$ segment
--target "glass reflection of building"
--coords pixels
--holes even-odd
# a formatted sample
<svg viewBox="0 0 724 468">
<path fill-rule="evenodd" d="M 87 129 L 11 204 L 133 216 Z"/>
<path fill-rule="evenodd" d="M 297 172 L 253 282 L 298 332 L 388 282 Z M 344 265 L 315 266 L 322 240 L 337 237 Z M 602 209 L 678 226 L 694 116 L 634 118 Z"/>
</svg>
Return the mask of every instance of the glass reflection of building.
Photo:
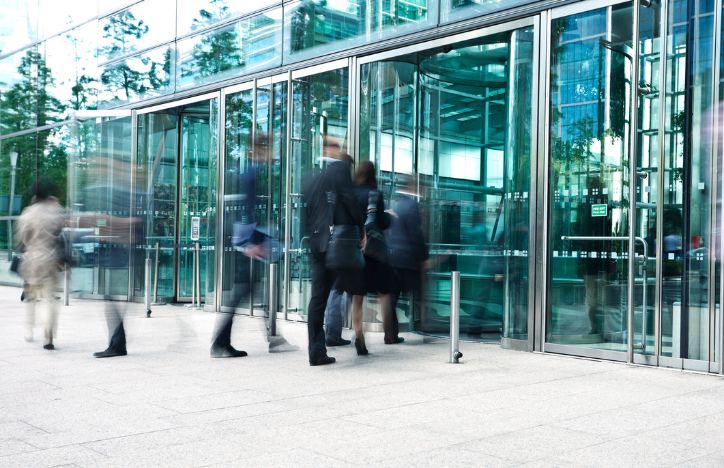
<svg viewBox="0 0 724 468">
<path fill-rule="evenodd" d="M 424 273 L 425 300 L 420 306 L 403 299 L 397 313 L 404 327 L 417 332 L 446 335 L 449 325 L 450 270 L 461 271 L 461 330 L 470 339 L 499 341 L 506 347 L 720 372 L 722 322 L 720 318 L 721 132 L 721 15 L 714 2 L 701 0 L 642 1 L 354 0 L 157 0 L 71 1 L 27 0 L 0 4 L 0 249 L 9 249 L 8 224 L 30 200 L 29 188 L 39 173 L 49 176 L 61 187 L 60 198 L 78 216 L 92 208 L 113 215 L 119 207 L 89 200 L 87 193 L 125 194 L 129 212 L 144 222 L 143 243 L 135 246 L 125 269 L 101 261 L 106 244 L 85 239 L 74 244 L 73 290 L 78 295 L 141 301 L 150 286 L 156 301 L 188 302 L 197 295 L 209 311 L 229 306 L 239 260 L 231 244 L 233 176 L 255 161 L 253 141 L 264 134 L 272 155 L 255 170 L 259 195 L 254 217 L 287 245 L 279 260 L 280 317 L 304 321 L 310 290 L 310 271 L 301 192 L 306 179 L 320 170 L 324 136 L 336 136 L 355 160 L 373 160 L 388 204 L 396 198 L 403 174 L 416 180 L 433 267 Z M 267 314 L 269 277 L 264 263 L 250 262 L 254 291 L 244 313 Z M 378 305 L 370 298 L 366 320 L 371 328 L 379 327 Z M 11 153 L 18 154 L 14 194 L 11 190 Z M 199 238 L 192 237 L 192 223 L 199 223 Z"/>
</svg>

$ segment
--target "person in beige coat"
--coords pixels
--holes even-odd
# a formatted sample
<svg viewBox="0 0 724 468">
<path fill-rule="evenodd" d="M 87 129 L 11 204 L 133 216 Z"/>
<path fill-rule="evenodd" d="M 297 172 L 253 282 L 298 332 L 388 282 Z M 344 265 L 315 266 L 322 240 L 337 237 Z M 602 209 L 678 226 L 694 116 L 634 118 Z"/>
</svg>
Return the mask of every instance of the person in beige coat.
<svg viewBox="0 0 724 468">
<path fill-rule="evenodd" d="M 48 184 L 41 179 L 35 183 L 32 204 L 24 209 L 16 224 L 16 238 L 24 250 L 24 256 L 19 271 L 26 284 L 26 341 L 32 341 L 35 322 L 36 304 L 42 301 L 47 305 L 44 327 L 44 349 L 50 350 L 54 349 L 53 340 L 57 331 L 57 320 L 58 310 L 55 295 L 58 283 L 58 277 L 63 250 L 59 239 L 64 223 L 64 212 L 57 199 L 50 194 Z"/>
</svg>

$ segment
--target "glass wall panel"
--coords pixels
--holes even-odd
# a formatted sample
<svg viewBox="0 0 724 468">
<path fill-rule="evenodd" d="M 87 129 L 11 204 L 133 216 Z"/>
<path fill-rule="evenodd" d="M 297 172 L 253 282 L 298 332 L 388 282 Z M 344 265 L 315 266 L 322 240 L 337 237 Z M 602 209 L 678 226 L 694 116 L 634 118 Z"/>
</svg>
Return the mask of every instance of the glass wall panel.
<svg viewBox="0 0 724 468">
<path fill-rule="evenodd" d="M 95 23 L 90 23 L 52 38 L 43 43 L 45 63 L 47 68 L 47 112 L 53 112 L 58 119 L 65 118 L 67 112 L 75 110 L 95 108 L 99 84 L 99 77 L 94 56 L 96 48 Z"/>
<path fill-rule="evenodd" d="M 130 250 L 131 240 L 136 238 L 142 227 L 131 215 L 131 205 L 135 196 L 131 183 L 137 174 L 131 159 L 132 133 L 131 117 L 111 119 L 100 119 L 78 122 L 73 129 L 73 152 L 68 176 L 73 210 L 72 222 L 76 229 L 76 235 L 73 242 L 73 251 L 78 257 L 71 276 L 72 291 L 94 295 L 126 297 L 128 293 Z"/>
<path fill-rule="evenodd" d="M 175 9 L 169 7 L 168 0 L 145 0 L 124 10 L 113 14 L 98 21 L 98 60 L 101 64 L 174 39 L 175 35 Z"/>
<path fill-rule="evenodd" d="M 7 139 L 1 141 L 0 162 L 0 216 L 16 216 L 20 214 L 23 208 L 30 204 L 32 196 L 32 186 L 37 176 L 37 157 L 36 153 L 37 141 L 37 133 L 32 133 Z M 12 227 L 2 222 L 0 233 L 0 248 L 7 250 L 9 243 L 11 248 L 15 247 L 12 233 L 7 230 Z M 12 152 L 17 153 L 16 166 L 14 172 L 11 164 L 11 156 Z"/>
<path fill-rule="evenodd" d="M 46 38 L 59 32 L 64 31 L 72 27 L 97 16 L 98 10 L 98 0 L 39 0 L 39 37 Z"/>
<path fill-rule="evenodd" d="M 228 19 L 248 13 L 260 10 L 268 6 L 281 4 L 281 0 L 257 0 L 253 2 L 246 0 L 183 0 L 177 2 L 177 36 L 181 36 L 194 31 L 206 28 Z"/>
<path fill-rule="evenodd" d="M 554 20 L 552 25 L 549 190 L 549 300 L 546 327 L 546 342 L 621 351 L 626 349 L 627 335 L 628 247 L 630 174 L 627 147 L 631 89 L 631 63 L 630 56 L 632 16 L 630 3 Z"/>
<path fill-rule="evenodd" d="M 709 250 L 711 246 L 710 212 L 711 208 L 711 149 L 709 134 L 713 86 L 712 80 L 714 8 L 713 1 L 679 0 L 669 3 L 669 44 L 667 56 L 666 140 L 664 166 L 664 230 L 661 234 L 664 264 L 662 326 L 662 355 L 701 360 L 708 360 L 709 338 Z"/>
<path fill-rule="evenodd" d="M 230 25 L 178 41 L 178 88 L 184 88 L 199 84 L 218 80 L 261 69 L 270 68 L 281 65 L 280 47 L 281 43 L 281 7 L 239 21 Z"/>
<path fill-rule="evenodd" d="M 22 48 L 29 45 L 38 40 L 38 0 L 4 0 L 0 5 L 0 56 Z"/>
<path fill-rule="evenodd" d="M 437 23 L 437 0 L 343 0 L 332 2 L 324 0 L 301 0 L 286 5 L 284 11 L 285 20 L 284 61 L 287 62 L 317 56 L 385 38 L 431 27 Z"/>
<path fill-rule="evenodd" d="M 127 102 L 164 94 L 172 92 L 173 66 L 173 52 L 171 46 L 163 46 L 157 49 L 102 66 L 100 72 L 101 89 L 98 96 L 99 106 L 108 107 Z"/>
<path fill-rule="evenodd" d="M 37 46 L 17 53 L 0 60 L 0 133 L 10 133 L 33 128 L 40 124 L 37 110 L 38 86 L 38 66 L 44 63 L 43 57 L 37 52 Z"/>
<path fill-rule="evenodd" d="M 290 206 L 288 224 L 289 237 L 286 241 L 288 256 L 287 276 L 289 280 L 286 301 L 287 312 L 305 316 L 311 293 L 311 268 L 308 239 L 306 235 L 306 206 L 302 198 L 304 184 L 321 170 L 324 153 L 323 140 L 327 136 L 336 139 L 344 149 L 348 144 L 348 109 L 349 73 L 346 67 L 293 80 L 291 96 L 293 113 L 291 117 L 292 146 L 290 150 L 290 166 L 293 170 L 288 174 L 290 191 L 287 195 Z"/>
<path fill-rule="evenodd" d="M 474 16 L 481 16 L 493 12 L 508 9 L 522 4 L 531 3 L 536 0 L 442 0 L 441 13 L 441 22 L 451 22 Z"/>
<path fill-rule="evenodd" d="M 508 338 L 526 339 L 528 316 L 528 243 L 533 40 L 533 29 L 524 29 L 362 66 L 360 158 L 373 160 L 378 167 L 380 184 L 387 199 L 395 203 L 401 174 L 417 174 L 422 208 L 434 267 L 427 275 L 427 300 L 414 311 L 410 300 L 401 304 L 408 317 L 422 331 L 447 333 L 449 324 L 450 270 L 461 271 L 461 331 L 472 337 L 497 339 L 503 334 Z"/>
</svg>

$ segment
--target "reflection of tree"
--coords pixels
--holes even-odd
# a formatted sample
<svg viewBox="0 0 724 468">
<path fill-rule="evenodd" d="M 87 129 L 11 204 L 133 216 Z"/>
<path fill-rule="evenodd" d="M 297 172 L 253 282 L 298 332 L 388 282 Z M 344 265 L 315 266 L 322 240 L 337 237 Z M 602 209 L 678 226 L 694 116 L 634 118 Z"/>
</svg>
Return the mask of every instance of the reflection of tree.
<svg viewBox="0 0 724 468">
<path fill-rule="evenodd" d="M 191 51 L 192 60 L 192 66 L 182 69 L 181 77 L 186 77 L 195 75 L 204 76 L 211 76 L 243 65 L 244 60 L 242 52 L 238 46 L 238 34 L 236 29 L 233 25 L 216 30 L 204 35 Z M 228 8 L 222 0 L 212 0 L 207 7 L 199 10 L 199 17 L 193 20 L 194 29 L 200 28 L 228 15 Z"/>
<path fill-rule="evenodd" d="M 164 55 L 163 61 L 161 65 L 148 56 L 143 56 L 120 61 L 107 66 L 101 75 L 102 84 L 122 91 L 126 100 L 130 99 L 134 96 L 143 94 L 149 90 L 157 89 L 168 85 L 170 73 L 171 52 L 168 48 Z M 109 44 L 99 49 L 99 54 L 108 57 L 114 57 L 128 52 L 131 45 L 149 31 L 143 20 L 137 20 L 131 12 L 127 10 L 110 18 L 108 22 L 103 28 L 103 38 L 108 40 Z M 150 66 L 149 71 L 140 71 L 135 69 L 129 64 L 131 60 L 138 60 L 146 67 Z"/>
<path fill-rule="evenodd" d="M 317 15 L 317 10 L 325 11 L 327 4 L 327 0 L 303 0 L 296 8 L 291 19 L 291 51 L 295 52 L 307 49 L 315 45 L 315 19 Z"/>
</svg>

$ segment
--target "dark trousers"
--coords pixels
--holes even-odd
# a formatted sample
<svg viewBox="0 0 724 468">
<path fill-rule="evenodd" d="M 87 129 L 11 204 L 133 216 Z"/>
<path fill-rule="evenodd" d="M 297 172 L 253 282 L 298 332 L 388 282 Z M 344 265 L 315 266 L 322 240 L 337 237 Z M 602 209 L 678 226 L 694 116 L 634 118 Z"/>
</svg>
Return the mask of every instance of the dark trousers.
<svg viewBox="0 0 724 468">
<path fill-rule="evenodd" d="M 421 285 L 421 272 L 417 270 L 402 269 L 396 268 L 393 271 L 393 279 L 390 294 L 390 316 L 386 318 L 384 325 L 385 341 L 390 342 L 395 341 L 399 334 L 399 324 L 396 310 L 400 295 L 407 293 L 410 300 L 410 309 L 409 314 L 411 323 L 413 319 L 412 311 L 420 308 Z"/>
<path fill-rule="evenodd" d="M 113 351 L 122 352 L 126 352 L 126 340 L 125 331 L 123 323 L 123 312 L 121 309 L 126 306 L 112 302 L 110 296 L 105 297 L 106 302 L 105 313 L 108 330 L 109 338 L 108 350 Z"/>
<path fill-rule="evenodd" d="M 212 344 L 212 349 L 222 349 L 231 346 L 231 334 L 234 316 L 236 315 L 236 309 L 244 300 L 248 301 L 251 289 L 250 280 L 250 259 L 237 251 L 234 255 L 234 281 L 230 303 L 224 305 L 232 308 L 227 312 L 218 312 Z"/>
<path fill-rule="evenodd" d="M 325 340 L 324 319 L 326 305 L 330 292 L 335 280 L 335 272 L 326 268 L 325 253 L 313 252 L 311 256 L 312 264 L 312 291 L 310 301 L 308 307 L 308 336 L 309 342 L 308 349 L 310 361 L 316 361 L 326 356 L 327 352 Z"/>
</svg>

